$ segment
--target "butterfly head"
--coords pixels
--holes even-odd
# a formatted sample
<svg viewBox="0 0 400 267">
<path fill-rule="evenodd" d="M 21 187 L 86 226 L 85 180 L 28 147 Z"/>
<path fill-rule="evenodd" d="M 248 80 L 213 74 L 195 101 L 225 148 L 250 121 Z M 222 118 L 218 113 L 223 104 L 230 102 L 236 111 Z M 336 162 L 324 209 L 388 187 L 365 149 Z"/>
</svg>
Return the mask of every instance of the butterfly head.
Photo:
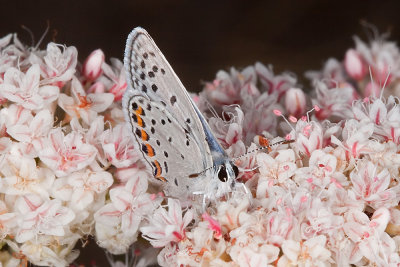
<svg viewBox="0 0 400 267">
<path fill-rule="evenodd" d="M 219 180 L 224 183 L 228 183 L 231 187 L 233 187 L 235 183 L 235 179 L 238 175 L 239 169 L 238 171 L 238 167 L 228 160 L 227 160 L 218 166 L 216 168 L 217 175 Z"/>
</svg>

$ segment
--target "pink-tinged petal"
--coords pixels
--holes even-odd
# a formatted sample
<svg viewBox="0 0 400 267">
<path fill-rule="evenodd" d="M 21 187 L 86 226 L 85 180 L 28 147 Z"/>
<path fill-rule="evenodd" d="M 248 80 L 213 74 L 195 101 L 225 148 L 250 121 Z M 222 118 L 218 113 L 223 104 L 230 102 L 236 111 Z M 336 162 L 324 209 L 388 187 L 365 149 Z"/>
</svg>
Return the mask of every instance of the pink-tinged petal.
<svg viewBox="0 0 400 267">
<path fill-rule="evenodd" d="M 94 192 L 85 190 L 84 188 L 74 188 L 71 198 L 71 203 L 73 203 L 72 205 L 78 209 L 81 210 L 85 209 L 88 205 L 92 203 L 94 199 Z"/>
<path fill-rule="evenodd" d="M 43 201 L 39 195 L 32 194 L 28 195 L 22 196 L 16 200 L 16 208 L 20 213 L 24 214 L 35 210 L 42 205 Z"/>
<path fill-rule="evenodd" d="M 32 130 L 36 137 L 38 137 L 42 135 L 47 134 L 52 127 L 54 122 L 54 120 L 53 116 L 49 110 L 42 110 L 36 114 L 29 126 L 31 130 Z"/>
<path fill-rule="evenodd" d="M 7 128 L 7 133 L 12 137 L 18 141 L 23 142 L 30 142 L 32 133 L 29 127 L 25 125 L 18 124 Z"/>
<path fill-rule="evenodd" d="M 371 218 L 371 221 L 369 225 L 372 228 L 376 229 L 379 233 L 383 233 L 385 230 L 391 218 L 391 216 L 389 211 L 387 208 L 381 207 L 383 208 L 380 208 L 374 212 Z"/>
<path fill-rule="evenodd" d="M 60 91 L 59 87 L 55 86 L 43 86 L 39 88 L 39 93 L 40 95 L 46 103 L 50 103 L 56 100 L 58 97 L 60 93 L 58 92 Z"/>
<path fill-rule="evenodd" d="M 123 216 L 122 215 L 121 228 L 124 232 L 131 233 L 135 233 L 138 229 L 139 225 L 141 221 L 141 217 L 134 213 L 129 213 Z"/>
<path fill-rule="evenodd" d="M 97 223 L 98 222 L 113 227 L 119 224 L 121 220 L 122 212 L 115 208 L 115 206 L 111 203 L 107 204 L 101 208 L 95 213 L 94 217 Z"/>
<path fill-rule="evenodd" d="M 66 176 L 62 178 L 59 178 L 55 180 L 53 185 L 52 188 L 52 196 L 56 198 L 60 199 L 63 201 L 70 201 L 73 192 L 73 188 L 72 186 L 68 184 Z"/>
<path fill-rule="evenodd" d="M 98 93 L 96 94 L 89 94 L 87 97 L 91 104 L 90 109 L 91 109 L 97 112 L 102 112 L 106 110 L 113 102 L 114 98 L 114 95 L 110 93 Z"/>
<path fill-rule="evenodd" d="M 387 110 L 385 105 L 380 99 L 376 99 L 370 107 L 370 119 L 377 125 L 381 125 L 384 121 L 386 118 L 387 114 Z"/>
<path fill-rule="evenodd" d="M 147 191 L 148 183 L 148 175 L 147 173 L 143 171 L 138 171 L 140 172 L 135 173 L 135 175 L 130 178 L 127 183 L 125 187 L 125 190 L 129 192 L 134 196 L 137 196 L 146 192 Z"/>
<path fill-rule="evenodd" d="M 299 254 L 301 250 L 300 243 L 292 240 L 285 240 L 282 245 L 282 249 L 285 255 L 292 261 L 296 262 Z"/>
<path fill-rule="evenodd" d="M 110 190 L 110 198 L 116 209 L 122 212 L 126 210 L 126 209 L 130 207 L 132 200 L 133 202 L 133 197 L 131 193 L 122 188 L 115 188 Z"/>
</svg>

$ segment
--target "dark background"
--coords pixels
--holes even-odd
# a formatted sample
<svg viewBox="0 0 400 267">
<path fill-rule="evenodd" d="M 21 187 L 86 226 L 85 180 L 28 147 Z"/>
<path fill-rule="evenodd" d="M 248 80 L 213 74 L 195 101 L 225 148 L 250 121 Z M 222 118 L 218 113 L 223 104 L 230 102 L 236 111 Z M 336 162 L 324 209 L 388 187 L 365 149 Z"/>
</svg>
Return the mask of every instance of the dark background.
<svg viewBox="0 0 400 267">
<path fill-rule="evenodd" d="M 50 21 L 50 30 L 41 46 L 54 39 L 57 43 L 77 46 L 81 62 L 93 49 L 102 48 L 107 57 L 117 57 L 122 59 L 126 37 L 135 26 L 142 26 L 150 33 L 171 64 L 188 90 L 197 91 L 201 89 L 201 81 L 212 81 L 218 69 L 226 69 L 231 66 L 244 67 L 258 61 L 268 64 L 273 64 L 276 72 L 290 70 L 302 78 L 305 70 L 320 68 L 324 60 L 332 56 L 342 59 L 347 48 L 353 46 L 352 36 L 356 34 L 367 39 L 360 21 L 364 20 L 377 26 L 381 33 L 391 29 L 391 39 L 400 40 L 400 1 L 304 1 L 240 1 L 230 0 L 216 1 L 195 0 L 191 1 L 165 0 L 152 1 L 144 0 L 115 1 L 87 0 L 74 1 L 0 0 L 1 5 L 0 26 L 0 36 L 16 31 L 21 39 L 30 44 L 31 40 L 29 34 L 20 27 L 24 25 L 33 31 L 37 43 Z"/>
<path fill-rule="evenodd" d="M 321 68 L 323 62 L 330 57 L 335 57 L 341 60 L 346 50 L 353 45 L 352 35 L 356 34 L 368 40 L 360 21 L 364 20 L 377 26 L 380 32 L 391 30 L 391 40 L 400 41 L 400 1 L 316 1 L 236 1 L 232 0 L 214 1 L 197 0 L 189 1 L 168 0 L 148 1 L 144 0 L 114 1 L 86 0 L 74 1 L 0 0 L 1 7 L 0 22 L 0 37 L 10 32 L 17 32 L 24 42 L 31 44 L 30 35 L 20 27 L 24 25 L 32 30 L 37 41 L 45 30 L 49 20 L 50 30 L 40 48 L 44 48 L 47 42 L 54 40 L 59 43 L 77 46 L 81 62 L 93 49 L 102 48 L 107 58 L 114 57 L 122 59 L 126 36 L 135 26 L 142 26 L 150 33 L 173 67 L 178 75 L 189 90 L 196 91 L 201 90 L 201 81 L 211 81 L 219 69 L 226 69 L 231 66 L 244 67 L 258 61 L 268 64 L 273 64 L 276 72 L 290 70 L 302 78 L 305 70 Z M 86 251 L 78 262 L 90 267 L 90 259 L 95 260 L 99 266 L 107 266 L 102 251 L 95 253 Z M 95 247 L 93 240 L 90 246 Z"/>
</svg>

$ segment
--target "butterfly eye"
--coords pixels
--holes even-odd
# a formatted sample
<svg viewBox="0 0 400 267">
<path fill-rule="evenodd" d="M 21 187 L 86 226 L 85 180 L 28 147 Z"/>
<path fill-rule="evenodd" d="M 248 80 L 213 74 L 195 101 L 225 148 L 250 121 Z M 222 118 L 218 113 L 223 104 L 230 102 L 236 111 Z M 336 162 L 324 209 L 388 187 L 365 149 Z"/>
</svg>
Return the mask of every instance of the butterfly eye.
<svg viewBox="0 0 400 267">
<path fill-rule="evenodd" d="M 233 172 L 234 170 L 235 177 L 237 177 L 239 173 L 239 170 L 237 166 L 232 164 Z"/>
<path fill-rule="evenodd" d="M 228 178 L 225 165 L 221 165 L 218 171 L 218 177 L 221 182 L 225 182 L 229 179 Z"/>
</svg>

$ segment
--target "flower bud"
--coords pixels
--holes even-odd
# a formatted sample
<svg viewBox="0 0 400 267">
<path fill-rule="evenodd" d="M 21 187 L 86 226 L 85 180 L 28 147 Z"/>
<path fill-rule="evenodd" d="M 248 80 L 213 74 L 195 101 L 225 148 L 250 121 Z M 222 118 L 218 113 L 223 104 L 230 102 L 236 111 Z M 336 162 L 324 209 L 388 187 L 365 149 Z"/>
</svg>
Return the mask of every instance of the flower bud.
<svg viewBox="0 0 400 267">
<path fill-rule="evenodd" d="M 91 85 L 87 92 L 88 94 L 93 93 L 105 93 L 105 87 L 103 83 L 101 82 L 95 82 L 95 83 Z"/>
<path fill-rule="evenodd" d="M 104 61 L 105 57 L 104 53 L 101 49 L 97 49 L 90 54 L 85 61 L 83 65 L 83 74 L 88 80 L 92 81 L 97 79 L 102 73 L 102 65 Z"/>
<path fill-rule="evenodd" d="M 291 88 L 286 92 L 285 97 L 285 105 L 286 109 L 290 115 L 292 115 L 296 117 L 300 117 L 301 115 L 305 113 L 306 105 L 306 100 L 304 92 L 300 89 L 296 88 Z"/>
<path fill-rule="evenodd" d="M 357 51 L 353 49 L 349 49 L 346 53 L 344 61 L 344 66 L 346 70 L 350 77 L 358 81 L 362 80 L 367 73 L 367 68 L 363 61 L 361 56 L 360 55 Z"/>
</svg>

